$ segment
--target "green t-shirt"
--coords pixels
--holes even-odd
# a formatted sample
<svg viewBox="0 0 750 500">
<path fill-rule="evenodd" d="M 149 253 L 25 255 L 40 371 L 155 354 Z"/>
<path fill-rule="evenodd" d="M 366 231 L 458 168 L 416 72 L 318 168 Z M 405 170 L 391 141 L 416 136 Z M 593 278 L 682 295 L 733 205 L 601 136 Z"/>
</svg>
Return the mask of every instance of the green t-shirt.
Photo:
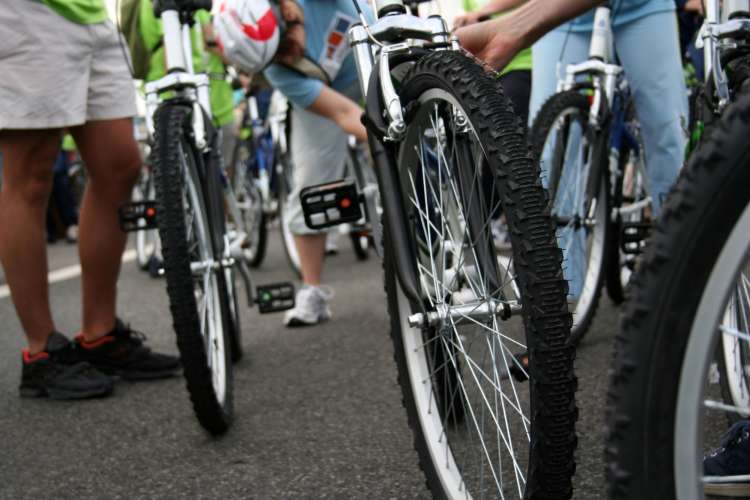
<svg viewBox="0 0 750 500">
<path fill-rule="evenodd" d="M 204 50 L 203 38 L 201 26 L 210 22 L 210 14 L 205 11 L 198 11 L 196 16 L 197 22 L 192 33 L 193 63 L 196 72 L 206 71 L 209 75 L 210 81 L 210 99 L 214 122 L 218 127 L 234 121 L 232 93 L 231 85 L 226 81 L 224 65 L 220 57 Z M 161 44 L 163 33 L 161 21 L 154 16 L 152 0 L 141 0 L 141 5 L 139 23 L 142 37 L 146 47 L 159 47 L 152 52 L 146 81 L 154 81 L 166 75 L 164 48 Z"/>
<path fill-rule="evenodd" d="M 505 74 L 512 71 L 523 70 L 532 70 L 532 52 L 530 48 L 527 48 L 518 53 L 514 59 L 506 66 L 501 74 Z M 464 10 L 468 12 L 476 10 L 486 4 L 488 0 L 462 0 Z"/>
<path fill-rule="evenodd" d="M 105 6 L 102 0 L 43 0 L 41 1 L 60 15 L 73 22 L 81 24 L 94 24 L 102 22 L 108 19 L 108 14 Z"/>
</svg>

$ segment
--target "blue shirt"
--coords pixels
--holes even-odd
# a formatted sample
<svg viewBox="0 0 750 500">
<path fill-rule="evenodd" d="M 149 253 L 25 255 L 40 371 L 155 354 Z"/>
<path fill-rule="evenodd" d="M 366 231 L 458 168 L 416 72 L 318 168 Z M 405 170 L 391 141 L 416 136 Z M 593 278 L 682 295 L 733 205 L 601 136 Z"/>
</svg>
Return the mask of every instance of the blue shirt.
<svg viewBox="0 0 750 500">
<path fill-rule="evenodd" d="M 613 27 L 621 26 L 651 14 L 662 12 L 675 11 L 675 0 L 613 0 L 611 3 L 611 10 L 613 17 Z M 583 32 L 592 31 L 594 14 L 595 8 L 569 22 L 558 27 L 557 30 L 576 32 Z"/>
<path fill-rule="evenodd" d="M 306 37 L 306 56 L 321 65 L 329 76 L 332 88 L 340 92 L 345 92 L 357 82 L 358 76 L 354 59 L 348 43 L 347 32 L 352 25 L 360 21 L 351 0 L 297 0 L 304 12 Z M 264 71 L 264 75 L 271 85 L 278 89 L 296 106 L 306 109 L 316 100 L 325 84 L 319 80 L 304 76 L 277 64 L 272 64 Z M 374 23 L 374 16 L 364 0 L 358 0 L 368 21 Z"/>
</svg>

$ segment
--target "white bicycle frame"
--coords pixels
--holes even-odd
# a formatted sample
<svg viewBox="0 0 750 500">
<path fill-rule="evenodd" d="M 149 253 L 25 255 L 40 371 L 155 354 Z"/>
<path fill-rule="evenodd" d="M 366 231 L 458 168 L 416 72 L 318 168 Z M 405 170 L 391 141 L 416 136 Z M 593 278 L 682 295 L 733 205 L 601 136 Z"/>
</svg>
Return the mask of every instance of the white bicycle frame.
<svg viewBox="0 0 750 500">
<path fill-rule="evenodd" d="M 195 146 L 202 153 L 207 153 L 210 149 L 207 130 L 206 117 L 212 117 L 209 89 L 209 76 L 205 73 L 195 73 L 193 64 L 192 29 L 188 23 L 181 22 L 179 11 L 174 9 L 165 9 L 161 14 L 163 30 L 163 44 L 166 56 L 166 76 L 145 85 L 146 103 L 146 121 L 150 137 L 154 137 L 154 113 L 163 99 L 159 96 L 165 92 L 173 92 L 177 98 L 191 103 L 193 107 L 192 124 Z M 247 236 L 243 231 L 234 230 L 224 235 L 225 247 L 221 265 L 236 265 L 245 285 L 249 305 L 255 301 L 250 275 L 244 257 L 243 244 Z M 229 214 L 236 221 L 242 220 L 234 192 L 228 184 L 223 189 Z M 223 171 L 225 165 L 220 165 Z"/>
<path fill-rule="evenodd" d="M 606 98 L 609 106 L 612 105 L 616 88 L 621 79 L 623 71 L 622 67 L 614 62 L 614 36 L 611 25 L 611 9 L 607 6 L 600 6 L 595 11 L 594 29 L 592 35 L 588 59 L 582 63 L 567 65 L 565 78 L 558 82 L 557 92 L 566 91 L 572 89 L 578 81 L 580 75 L 593 75 L 592 82 L 594 89 L 594 97 L 590 110 L 589 122 L 598 129 L 603 102 L 602 97 Z"/>
</svg>

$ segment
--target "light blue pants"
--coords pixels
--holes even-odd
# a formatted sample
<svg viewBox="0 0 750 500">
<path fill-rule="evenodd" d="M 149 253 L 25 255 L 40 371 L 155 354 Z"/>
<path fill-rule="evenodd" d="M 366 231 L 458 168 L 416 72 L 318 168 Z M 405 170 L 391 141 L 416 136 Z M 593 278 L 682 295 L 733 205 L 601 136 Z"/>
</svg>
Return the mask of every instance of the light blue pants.
<svg viewBox="0 0 750 500">
<path fill-rule="evenodd" d="M 654 212 L 658 214 L 665 197 L 675 180 L 682 165 L 687 140 L 688 104 L 680 53 L 677 22 L 674 12 L 660 12 L 614 27 L 616 51 L 623 66 L 632 91 L 645 148 L 646 165 Z M 566 65 L 584 62 L 588 57 L 591 32 L 567 32 L 567 28 L 559 28 L 540 39 L 533 47 L 532 91 L 529 114 L 531 123 L 545 101 L 556 92 L 558 78 L 564 78 Z M 567 248 L 583 248 L 573 242 L 560 241 L 566 255 L 566 277 L 570 283 L 571 296 L 579 295 L 582 284 L 584 263 L 582 258 L 567 254 Z"/>
</svg>

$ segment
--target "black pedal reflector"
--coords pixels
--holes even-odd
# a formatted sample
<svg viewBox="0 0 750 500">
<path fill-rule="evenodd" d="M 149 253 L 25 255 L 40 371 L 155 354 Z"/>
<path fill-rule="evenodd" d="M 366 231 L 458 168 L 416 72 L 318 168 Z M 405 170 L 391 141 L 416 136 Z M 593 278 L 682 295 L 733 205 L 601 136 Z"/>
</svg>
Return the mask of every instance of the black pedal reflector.
<svg viewBox="0 0 750 500">
<path fill-rule="evenodd" d="M 354 180 L 347 179 L 326 184 L 308 187 L 301 191 L 300 197 L 306 224 L 310 229 L 322 229 L 345 223 L 353 223 L 359 221 L 363 216 L 360 204 L 360 195 Z"/>
<path fill-rule="evenodd" d="M 294 307 L 295 303 L 295 292 L 294 285 L 289 282 L 285 282 L 259 286 L 258 285 L 256 293 L 257 298 L 256 301 L 259 307 L 259 313 L 264 314 L 285 311 Z"/>
<path fill-rule="evenodd" d="M 154 229 L 157 227 L 157 217 L 156 201 L 147 201 L 126 203 L 120 206 L 119 211 L 119 224 L 121 229 L 125 232 L 133 232 L 141 230 Z"/>
</svg>

